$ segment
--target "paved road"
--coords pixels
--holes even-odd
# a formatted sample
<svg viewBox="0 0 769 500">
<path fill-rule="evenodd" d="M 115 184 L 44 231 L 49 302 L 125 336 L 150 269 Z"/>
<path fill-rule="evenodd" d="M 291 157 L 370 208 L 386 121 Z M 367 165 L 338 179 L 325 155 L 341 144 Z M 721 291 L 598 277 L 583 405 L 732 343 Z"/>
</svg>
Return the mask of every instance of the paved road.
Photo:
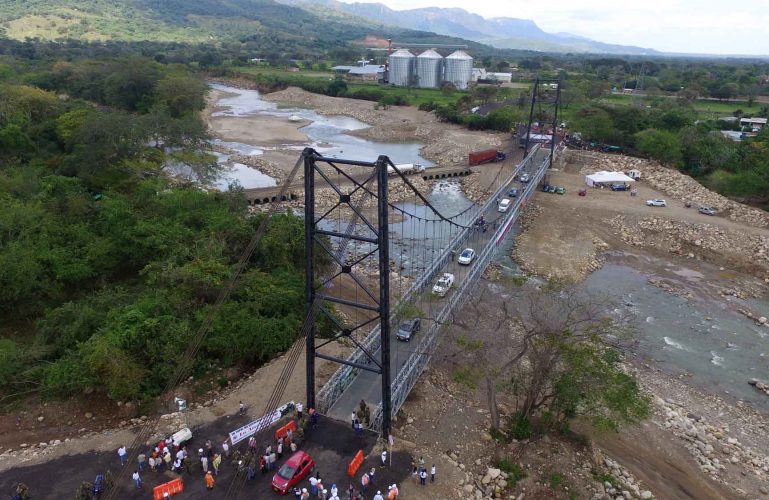
<svg viewBox="0 0 769 500">
<path fill-rule="evenodd" d="M 375 373 L 361 370 L 353 383 L 345 391 L 336 403 L 329 411 L 329 416 L 334 418 L 341 419 L 347 418 L 352 409 L 358 406 L 361 400 L 377 406 L 381 400 L 381 377 Z M 433 296 L 428 297 L 433 285 L 428 286 L 425 297 L 415 300 L 428 318 L 434 318 L 450 295 L 457 292 L 456 290 L 468 274 L 474 263 L 468 266 L 461 265 L 455 260 L 448 263 L 445 269 L 440 272 L 439 277 L 444 271 L 454 274 L 456 280 L 453 288 L 443 300 Z M 486 231 L 475 231 L 463 245 L 463 248 L 473 248 L 478 254 L 489 243 L 502 218 L 505 214 L 498 212 L 496 204 L 491 204 L 482 215 L 488 224 Z M 418 336 L 414 341 L 408 342 L 399 341 L 395 338 L 398 326 L 394 325 L 390 337 L 391 369 L 391 379 L 394 379 L 409 358 L 418 342 Z M 512 181 L 505 188 L 504 193 L 514 187 L 518 188 L 519 194 L 525 186 L 518 181 Z M 514 211 L 523 200 L 519 197 L 511 199 L 512 203 L 508 212 Z M 422 330 L 429 328 L 432 320 L 428 319 L 422 322 Z M 518 166 L 515 172 L 519 176 L 525 172 Z M 540 160 L 528 168 L 532 169 L 539 165 Z M 382 355 L 378 350 L 375 357 Z M 458 249 L 457 253 L 458 257 L 462 249 Z M 527 172 L 531 175 L 535 172 Z"/>
<path fill-rule="evenodd" d="M 67 456 L 33 466 L 13 468 L 0 474 L 0 498 L 9 498 L 16 482 L 23 482 L 30 487 L 32 500 L 45 499 L 57 500 L 73 498 L 77 489 L 82 481 L 93 481 L 96 475 L 109 469 L 115 478 L 121 470 L 116 450 L 109 452 L 93 452 Z M 359 437 L 355 435 L 348 423 L 322 418 L 318 429 L 308 431 L 307 441 L 300 447 L 316 460 L 316 471 L 320 472 L 327 487 L 335 482 L 341 493 L 351 483 L 346 474 L 348 464 L 358 450 L 362 450 L 368 456 L 376 442 L 376 435 L 368 431 Z M 172 497 L 176 499 L 226 498 L 226 493 L 235 476 L 233 467 L 224 461 L 214 491 L 205 491 L 202 472 L 181 475 L 185 485 L 185 493 Z M 248 416 L 220 417 L 216 422 L 197 428 L 193 428 L 194 439 L 190 446 L 194 450 L 208 439 L 215 443 L 223 442 L 228 432 L 248 421 Z M 141 475 L 145 486 L 140 490 L 135 489 L 129 473 L 119 484 L 118 499 L 147 499 L 152 497 L 152 487 L 179 476 L 174 473 L 153 473 L 146 471 Z M 411 457 L 404 453 L 395 452 L 392 467 L 384 468 L 377 467 L 377 485 L 400 484 L 407 475 Z M 238 494 L 228 498 L 279 498 L 270 488 L 272 474 L 257 473 L 256 480 L 243 483 Z M 257 441 L 261 448 L 273 434 L 277 425 L 258 434 Z M 378 456 L 364 461 L 361 471 L 378 465 Z M 308 481 L 304 480 L 301 486 L 308 487 Z M 245 449 L 246 441 L 239 445 Z M 355 485 L 360 484 L 357 476 Z M 284 453 L 284 460 L 289 456 Z"/>
</svg>

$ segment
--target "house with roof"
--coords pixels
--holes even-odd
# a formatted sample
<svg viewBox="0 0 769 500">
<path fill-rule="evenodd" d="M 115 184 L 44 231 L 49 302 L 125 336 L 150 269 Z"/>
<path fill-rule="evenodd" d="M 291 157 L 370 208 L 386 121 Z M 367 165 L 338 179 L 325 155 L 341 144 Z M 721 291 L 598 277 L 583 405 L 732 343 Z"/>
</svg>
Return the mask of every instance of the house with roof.
<svg viewBox="0 0 769 500">
<path fill-rule="evenodd" d="M 740 124 L 743 129 L 754 132 L 760 132 L 767 123 L 767 118 L 740 118 Z"/>
</svg>

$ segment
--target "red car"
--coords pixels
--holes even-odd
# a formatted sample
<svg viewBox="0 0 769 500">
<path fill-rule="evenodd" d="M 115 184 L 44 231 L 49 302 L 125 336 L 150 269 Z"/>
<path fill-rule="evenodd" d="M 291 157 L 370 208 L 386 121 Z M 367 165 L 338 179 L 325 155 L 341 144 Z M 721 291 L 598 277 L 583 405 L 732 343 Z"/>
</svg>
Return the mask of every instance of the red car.
<svg viewBox="0 0 769 500">
<path fill-rule="evenodd" d="M 314 467 L 315 463 L 311 456 L 303 451 L 296 451 L 284 464 L 273 477 L 272 482 L 272 486 L 275 491 L 282 494 L 286 494 L 289 490 L 305 478 Z"/>
</svg>

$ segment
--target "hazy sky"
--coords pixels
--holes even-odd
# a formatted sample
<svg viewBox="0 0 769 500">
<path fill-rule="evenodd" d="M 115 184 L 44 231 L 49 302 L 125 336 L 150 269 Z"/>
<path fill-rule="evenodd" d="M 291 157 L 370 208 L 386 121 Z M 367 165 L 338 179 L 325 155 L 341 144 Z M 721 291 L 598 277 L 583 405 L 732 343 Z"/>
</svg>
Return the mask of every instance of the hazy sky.
<svg viewBox="0 0 769 500">
<path fill-rule="evenodd" d="M 390 7 L 399 10 L 424 7 L 459 7 L 486 17 L 509 17 L 531 19 L 546 32 L 568 32 L 604 42 L 645 47 L 672 52 L 769 55 L 769 0 L 638 0 L 634 1 L 584 0 L 548 0 L 542 1 L 498 0 L 377 0 Z M 349 3 L 356 0 L 343 0 Z"/>
</svg>

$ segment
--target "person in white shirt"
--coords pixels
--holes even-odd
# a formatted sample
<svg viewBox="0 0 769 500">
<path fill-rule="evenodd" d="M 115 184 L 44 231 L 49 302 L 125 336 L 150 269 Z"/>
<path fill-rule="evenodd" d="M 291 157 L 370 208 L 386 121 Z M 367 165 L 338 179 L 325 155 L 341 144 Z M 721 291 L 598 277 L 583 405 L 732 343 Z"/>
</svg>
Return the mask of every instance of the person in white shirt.
<svg viewBox="0 0 769 500">
<path fill-rule="evenodd" d="M 387 452 L 385 449 L 381 454 L 381 460 L 382 466 L 385 466 L 387 462 Z"/>
<path fill-rule="evenodd" d="M 303 410 L 303 406 L 301 402 L 296 403 L 297 418 L 301 419 L 302 417 Z"/>
<path fill-rule="evenodd" d="M 384 498 L 381 493 L 381 491 L 377 491 L 377 493 L 373 498 L 373 500 L 384 500 Z"/>
<path fill-rule="evenodd" d="M 125 444 L 118 449 L 118 454 L 120 459 L 121 465 L 122 466 L 126 465 L 127 459 L 127 450 L 125 446 Z"/>
<path fill-rule="evenodd" d="M 139 489 L 142 487 L 142 481 L 141 479 L 138 471 L 135 471 L 132 476 L 136 488 Z"/>
</svg>

